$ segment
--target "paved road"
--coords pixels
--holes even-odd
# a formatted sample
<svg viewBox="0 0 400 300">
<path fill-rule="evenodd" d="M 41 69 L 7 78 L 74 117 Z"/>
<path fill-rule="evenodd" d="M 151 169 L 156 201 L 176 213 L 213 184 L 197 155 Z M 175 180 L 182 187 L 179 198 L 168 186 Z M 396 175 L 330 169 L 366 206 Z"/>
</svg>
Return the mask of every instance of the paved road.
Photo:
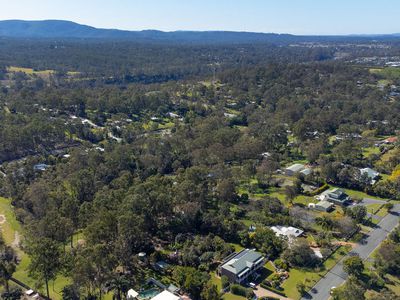
<svg viewBox="0 0 400 300">
<path fill-rule="evenodd" d="M 360 244 L 352 250 L 350 254 L 358 254 L 363 259 L 367 259 L 370 254 L 379 246 L 381 242 L 385 240 L 387 236 L 399 223 L 400 209 L 400 204 L 396 204 L 392 210 L 392 212 L 383 218 L 373 230 L 369 232 L 369 234 L 366 238 L 366 243 Z M 320 280 L 307 295 L 302 298 L 302 300 L 325 300 L 329 299 L 331 287 L 335 286 L 337 287 L 344 283 L 348 275 L 343 271 L 343 258 Z"/>
<path fill-rule="evenodd" d="M 363 206 L 371 204 L 383 204 L 387 203 L 386 201 L 382 200 L 375 199 L 369 198 L 363 198 L 362 202 L 356 203 L 352 204 L 355 206 Z"/>
<path fill-rule="evenodd" d="M 375 220 L 380 221 L 384 218 L 383 217 L 369 213 L 367 213 L 367 217 L 370 218 L 371 218 Z"/>
</svg>

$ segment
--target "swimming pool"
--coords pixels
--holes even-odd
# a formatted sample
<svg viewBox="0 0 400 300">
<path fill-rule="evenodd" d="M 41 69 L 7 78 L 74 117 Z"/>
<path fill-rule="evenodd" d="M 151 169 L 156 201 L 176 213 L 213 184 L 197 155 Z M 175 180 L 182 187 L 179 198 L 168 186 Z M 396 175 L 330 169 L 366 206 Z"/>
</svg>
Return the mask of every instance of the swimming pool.
<svg viewBox="0 0 400 300">
<path fill-rule="evenodd" d="M 139 292 L 138 299 L 143 300 L 145 300 L 150 299 L 154 297 L 160 293 L 160 289 L 156 288 L 152 288 L 141 292 Z"/>
</svg>

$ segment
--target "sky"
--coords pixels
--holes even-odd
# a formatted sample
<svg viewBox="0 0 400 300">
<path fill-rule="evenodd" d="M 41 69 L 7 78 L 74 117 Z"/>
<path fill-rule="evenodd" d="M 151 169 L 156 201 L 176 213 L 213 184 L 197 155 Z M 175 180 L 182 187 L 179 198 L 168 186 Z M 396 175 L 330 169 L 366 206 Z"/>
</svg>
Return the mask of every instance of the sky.
<svg viewBox="0 0 400 300">
<path fill-rule="evenodd" d="M 285 33 L 305 35 L 310 34 L 326 34 L 330 35 L 339 34 L 383 34 L 400 32 L 400 0 L 395 0 L 0 0 L 0 20 L 13 19 L 35 20 L 54 19 L 69 20 L 84 24 L 102 28 L 113 28 L 131 30 L 156 29 L 165 31 L 186 30 L 222 30 Z"/>
</svg>

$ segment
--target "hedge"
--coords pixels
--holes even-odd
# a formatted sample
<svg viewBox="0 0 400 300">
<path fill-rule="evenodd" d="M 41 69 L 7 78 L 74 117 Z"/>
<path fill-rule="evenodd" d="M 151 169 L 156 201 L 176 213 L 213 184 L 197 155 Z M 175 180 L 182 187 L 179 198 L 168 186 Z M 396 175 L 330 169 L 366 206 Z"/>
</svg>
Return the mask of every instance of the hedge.
<svg viewBox="0 0 400 300">
<path fill-rule="evenodd" d="M 283 291 L 270 286 L 269 286 L 263 282 L 260 285 L 261 287 L 271 291 L 282 296 L 286 297 L 286 295 Z"/>
<path fill-rule="evenodd" d="M 246 288 L 242 286 L 237 284 L 232 284 L 230 288 L 231 293 L 237 295 L 242 296 L 247 298 L 253 294 L 253 290 L 249 288 Z"/>
<path fill-rule="evenodd" d="M 307 195 L 311 196 L 315 196 L 323 192 L 328 189 L 329 189 L 329 186 L 326 182 L 325 184 L 315 190 L 314 191 L 305 193 Z"/>
</svg>

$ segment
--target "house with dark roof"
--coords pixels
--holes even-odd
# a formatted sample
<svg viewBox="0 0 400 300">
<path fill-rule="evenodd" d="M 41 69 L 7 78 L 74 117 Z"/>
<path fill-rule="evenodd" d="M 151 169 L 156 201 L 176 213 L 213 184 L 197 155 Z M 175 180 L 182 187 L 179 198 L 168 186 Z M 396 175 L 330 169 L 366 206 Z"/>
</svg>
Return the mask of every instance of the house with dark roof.
<svg viewBox="0 0 400 300">
<path fill-rule="evenodd" d="M 265 264 L 265 259 L 262 254 L 258 252 L 253 249 L 245 249 L 237 253 L 234 253 L 227 257 L 221 265 L 219 266 L 218 271 L 220 276 L 227 276 L 230 282 L 238 283 L 240 284 L 247 281 L 248 278 L 250 277 L 259 269 Z"/>
<path fill-rule="evenodd" d="M 337 205 L 344 206 L 348 205 L 350 203 L 351 199 L 342 189 L 338 188 L 334 188 L 324 192 L 318 196 L 316 197 L 321 201 L 327 201 Z"/>
</svg>

